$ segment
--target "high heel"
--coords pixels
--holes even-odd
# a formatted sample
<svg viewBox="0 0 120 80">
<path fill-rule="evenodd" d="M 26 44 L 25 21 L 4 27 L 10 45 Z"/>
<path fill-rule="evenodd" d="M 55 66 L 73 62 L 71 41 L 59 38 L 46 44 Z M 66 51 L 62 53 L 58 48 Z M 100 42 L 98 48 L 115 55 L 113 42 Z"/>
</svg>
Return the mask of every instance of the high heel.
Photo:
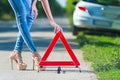
<svg viewBox="0 0 120 80">
<path fill-rule="evenodd" d="M 41 71 L 45 71 L 46 68 L 42 66 L 39 66 L 40 56 L 38 55 L 36 56 L 34 56 L 32 57 L 33 61 L 33 69 L 34 71 L 34 67 L 36 64 L 36 68 L 38 72 Z"/>
<path fill-rule="evenodd" d="M 38 59 L 39 61 L 38 57 L 34 57 L 33 60 L 33 69 L 34 71 L 34 67 L 36 64 L 36 68 L 38 72 L 41 71 L 45 71 L 46 68 L 42 66 L 39 66 L 39 64 Z"/>
<path fill-rule="evenodd" d="M 13 51 L 9 57 L 11 62 L 11 68 L 13 71 L 13 62 L 14 60 L 17 64 L 17 69 L 20 70 L 25 70 L 27 66 L 25 63 L 23 63 L 21 55 L 17 53 L 14 51 Z"/>
<path fill-rule="evenodd" d="M 11 70 L 13 70 L 13 61 L 10 57 L 11 65 Z"/>
</svg>

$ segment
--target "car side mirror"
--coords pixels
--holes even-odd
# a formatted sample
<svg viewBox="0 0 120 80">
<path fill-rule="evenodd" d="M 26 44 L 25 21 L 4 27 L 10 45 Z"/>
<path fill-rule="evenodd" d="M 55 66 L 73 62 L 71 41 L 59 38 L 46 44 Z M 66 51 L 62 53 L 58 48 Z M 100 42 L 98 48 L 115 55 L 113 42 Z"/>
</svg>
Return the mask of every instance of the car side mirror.
<svg viewBox="0 0 120 80">
<path fill-rule="evenodd" d="M 75 5 L 79 2 L 75 1 L 71 4 Z"/>
</svg>

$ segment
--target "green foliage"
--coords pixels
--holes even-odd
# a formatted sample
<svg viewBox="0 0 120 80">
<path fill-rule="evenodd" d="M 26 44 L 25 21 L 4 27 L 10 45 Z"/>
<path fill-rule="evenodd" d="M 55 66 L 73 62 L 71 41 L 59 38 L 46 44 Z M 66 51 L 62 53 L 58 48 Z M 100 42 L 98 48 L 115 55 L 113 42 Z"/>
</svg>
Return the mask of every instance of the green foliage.
<svg viewBox="0 0 120 80">
<path fill-rule="evenodd" d="M 54 16 L 60 16 L 64 14 L 66 12 L 64 10 L 56 0 L 49 0 L 50 5 L 52 13 Z"/>
<path fill-rule="evenodd" d="M 111 5 L 111 4 L 116 6 L 119 5 L 120 7 L 120 4 L 117 3 L 120 3 L 120 0 L 98 0 L 99 3 L 103 3 Z"/>
<path fill-rule="evenodd" d="M 73 6 L 73 2 L 77 2 L 81 0 L 67 0 L 66 7 L 66 12 L 70 22 L 71 27 L 73 23 L 72 24 L 73 17 L 72 17 L 75 6 L 74 4 Z"/>
<path fill-rule="evenodd" d="M 114 62 L 115 68 L 116 66 L 119 70 L 120 68 L 120 50 L 117 46 L 112 53 L 112 61 Z"/>
<path fill-rule="evenodd" d="M 69 15 L 70 17 L 73 13 L 75 4 L 74 6 L 73 3 L 73 2 L 77 2 L 81 0 L 67 0 L 66 9 L 68 17 Z"/>
<path fill-rule="evenodd" d="M 0 3 L 0 7 L 1 5 L 0 9 L 1 13 L 0 11 L 0 20 L 7 20 L 15 18 L 14 15 L 13 11 L 9 3 L 8 4 L 8 0 L 1 0 Z M 54 16 L 59 16 L 64 14 L 65 12 L 65 11 L 56 0 L 48 0 L 50 4 L 51 10 Z M 39 13 L 39 16 L 46 16 L 46 14 L 45 14 L 43 9 L 41 5 L 41 2 L 38 2 L 37 5 Z"/>
<path fill-rule="evenodd" d="M 1 0 L 0 3 L 0 7 L 1 5 L 0 10 L 0 19 L 11 19 L 13 16 L 13 12 L 8 2 L 8 0 Z"/>
<path fill-rule="evenodd" d="M 99 80 L 119 80 L 120 78 L 120 41 L 119 43 L 120 37 L 118 36 L 112 35 L 113 33 L 110 35 L 101 34 L 99 35 L 95 33 L 94 35 L 92 30 L 92 34 L 89 32 L 87 32 L 83 31 L 85 32 L 80 32 L 77 37 L 78 43 L 79 41 L 80 46 L 84 53 L 84 57 L 87 61 L 91 62 L 94 69 L 98 75 L 99 76 Z"/>
<path fill-rule="evenodd" d="M 65 11 L 61 6 L 56 0 L 48 0 L 50 5 L 51 11 L 54 17 L 55 16 L 63 16 L 65 12 Z M 46 15 L 42 7 L 42 5 L 39 1 L 39 3 L 37 3 L 37 7 L 39 11 L 39 17 L 45 17 Z"/>
</svg>

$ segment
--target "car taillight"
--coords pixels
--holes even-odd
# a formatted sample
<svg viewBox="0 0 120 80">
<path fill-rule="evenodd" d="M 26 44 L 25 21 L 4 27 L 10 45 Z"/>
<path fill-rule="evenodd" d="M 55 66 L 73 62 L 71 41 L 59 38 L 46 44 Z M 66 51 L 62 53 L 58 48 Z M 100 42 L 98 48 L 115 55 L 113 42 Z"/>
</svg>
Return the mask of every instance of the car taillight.
<svg viewBox="0 0 120 80">
<path fill-rule="evenodd" d="M 78 6 L 79 10 L 86 11 L 87 11 L 87 8 L 85 7 Z"/>
</svg>

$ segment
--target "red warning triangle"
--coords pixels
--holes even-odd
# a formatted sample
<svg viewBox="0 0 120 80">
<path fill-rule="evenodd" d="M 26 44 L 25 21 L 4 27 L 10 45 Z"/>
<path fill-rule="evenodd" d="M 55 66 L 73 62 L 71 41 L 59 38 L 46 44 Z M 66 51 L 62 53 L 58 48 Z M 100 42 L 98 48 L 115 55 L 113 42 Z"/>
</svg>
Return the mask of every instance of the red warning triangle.
<svg viewBox="0 0 120 80">
<path fill-rule="evenodd" d="M 80 64 L 78 60 L 74 54 L 70 46 L 64 36 L 62 32 L 61 31 L 57 33 L 51 42 L 46 51 L 44 55 L 39 63 L 39 66 L 79 66 Z M 51 52 L 55 46 L 58 40 L 59 38 L 61 40 L 63 44 L 70 56 L 73 61 L 46 61 L 49 56 Z"/>
</svg>

